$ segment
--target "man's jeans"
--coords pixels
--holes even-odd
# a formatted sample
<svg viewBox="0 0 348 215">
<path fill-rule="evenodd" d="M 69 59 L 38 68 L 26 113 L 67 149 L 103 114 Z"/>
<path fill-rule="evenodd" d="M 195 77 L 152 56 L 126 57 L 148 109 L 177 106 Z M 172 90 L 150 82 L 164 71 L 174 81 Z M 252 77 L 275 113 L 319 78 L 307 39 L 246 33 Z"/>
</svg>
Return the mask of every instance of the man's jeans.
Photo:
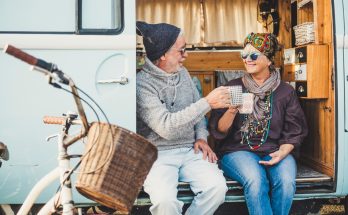
<svg viewBox="0 0 348 215">
<path fill-rule="evenodd" d="M 224 203 L 225 195 L 227 189 L 226 182 L 221 170 L 218 168 L 217 164 L 208 162 L 207 160 L 203 160 L 203 154 L 201 153 L 195 154 L 193 148 L 180 148 L 168 150 L 159 151 L 158 156 L 144 183 L 144 190 L 149 194 L 152 205 L 150 208 L 151 214 L 162 215 L 176 215 L 182 213 L 183 202 L 179 201 L 177 198 L 178 189 L 177 191 L 178 181 L 187 182 L 190 184 L 191 189 L 194 193 L 196 195 L 191 205 L 187 210 L 185 214 L 196 215 L 206 215 L 213 214 L 220 204 Z"/>
<path fill-rule="evenodd" d="M 290 154 L 277 164 L 272 166 L 267 167 L 258 163 L 261 160 L 270 160 L 270 156 L 261 157 L 254 153 L 246 151 L 239 151 L 224 155 L 221 161 L 221 168 L 228 177 L 237 181 L 243 185 L 244 193 L 248 209 L 250 215 L 285 215 L 289 214 L 293 198 L 296 188 L 295 182 L 297 169 L 295 160 Z"/>
</svg>

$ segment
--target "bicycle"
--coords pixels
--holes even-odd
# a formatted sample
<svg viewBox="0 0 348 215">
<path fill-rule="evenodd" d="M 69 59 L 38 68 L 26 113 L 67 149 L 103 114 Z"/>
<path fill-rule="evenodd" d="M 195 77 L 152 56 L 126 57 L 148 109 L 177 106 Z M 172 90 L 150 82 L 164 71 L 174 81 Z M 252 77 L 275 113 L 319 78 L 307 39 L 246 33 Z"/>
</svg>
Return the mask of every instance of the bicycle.
<svg viewBox="0 0 348 215">
<path fill-rule="evenodd" d="M 110 124 L 105 114 L 96 102 L 80 89 L 75 84 L 72 79 L 62 72 L 56 65 L 34 57 L 11 45 L 5 45 L 4 52 L 13 56 L 31 65 L 31 69 L 42 73 L 48 77 L 48 83 L 55 87 L 69 92 L 73 95 L 78 114 L 70 112 L 68 112 L 61 117 L 49 116 L 45 116 L 42 121 L 46 124 L 52 124 L 61 125 L 61 130 L 59 134 L 47 137 L 47 142 L 56 136 L 58 140 L 58 166 L 37 182 L 28 195 L 17 214 L 28 214 L 36 199 L 43 190 L 50 184 L 59 177 L 60 185 L 56 193 L 41 209 L 38 214 L 49 214 L 57 212 L 59 206 L 61 206 L 63 215 L 70 215 L 74 213 L 74 205 L 72 193 L 71 175 L 82 162 L 81 166 L 87 170 L 80 173 L 79 178 L 83 178 L 83 174 L 93 174 L 103 168 L 108 161 L 114 168 L 118 168 L 116 163 L 121 159 L 115 157 L 112 153 L 124 144 L 130 145 L 138 141 L 146 144 L 145 151 L 150 152 L 145 159 L 141 158 L 139 152 L 134 150 L 132 154 L 138 155 L 133 158 L 139 159 L 139 164 L 134 164 L 135 167 L 146 164 L 139 174 L 139 179 L 129 185 L 134 187 L 130 196 L 126 196 L 128 200 L 120 200 L 121 195 L 116 198 L 113 194 L 105 193 L 94 188 L 85 188 L 80 185 L 79 192 L 89 198 L 101 204 L 104 204 L 118 210 L 129 212 L 131 205 L 135 200 L 137 194 L 146 176 L 157 156 L 157 150 L 154 146 L 135 134 L 125 129 Z M 94 102 L 103 114 L 107 121 L 106 127 L 108 132 L 107 137 L 111 136 L 111 139 L 102 139 L 89 138 L 90 129 L 95 124 L 89 124 L 81 101 L 82 100 L 92 108 L 98 119 L 98 123 L 100 123 L 98 115 L 88 102 L 80 97 L 78 91 L 83 93 Z M 72 156 L 68 154 L 67 148 L 77 141 L 87 136 L 90 140 L 91 144 L 82 156 L 77 165 L 73 168 L 70 167 L 70 159 Z M 92 168 L 92 171 L 85 166 L 88 166 L 87 159 L 101 153 L 100 151 L 89 154 L 95 145 L 93 141 L 98 142 L 102 141 L 109 142 L 109 149 L 107 149 L 107 156 L 102 164 Z M 127 143 L 115 143 L 115 133 L 120 129 L 122 135 L 130 138 Z M 78 125 L 82 126 L 81 131 L 73 135 L 69 135 L 69 128 L 73 125 Z M 71 91 L 64 89 L 60 84 L 68 85 Z M 120 188 L 113 186 L 111 190 L 117 193 Z M 99 175 L 93 175 L 93 177 L 99 179 Z M 98 183 L 103 183 L 108 177 L 104 177 L 102 182 Z M 99 127 L 102 133 L 103 127 Z M 125 142 L 125 138 L 121 141 Z M 122 189 L 121 193 L 125 192 Z"/>
</svg>

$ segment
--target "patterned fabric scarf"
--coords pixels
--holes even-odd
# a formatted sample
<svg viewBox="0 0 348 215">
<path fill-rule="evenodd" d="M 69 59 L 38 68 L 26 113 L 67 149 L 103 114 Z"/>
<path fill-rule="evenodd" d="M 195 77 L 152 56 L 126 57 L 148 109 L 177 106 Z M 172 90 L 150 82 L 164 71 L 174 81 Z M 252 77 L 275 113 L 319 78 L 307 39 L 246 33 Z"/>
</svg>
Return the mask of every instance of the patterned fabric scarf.
<svg viewBox="0 0 348 215">
<path fill-rule="evenodd" d="M 258 86 L 258 85 L 255 81 L 250 74 L 246 73 L 244 77 L 243 78 L 244 84 L 247 89 L 249 92 L 254 94 L 254 107 L 253 111 L 248 118 L 248 120 L 244 122 L 241 131 L 245 132 L 249 129 L 248 128 L 249 123 L 255 120 L 259 121 L 265 118 L 266 114 L 265 113 L 267 110 L 267 104 L 265 101 L 265 97 L 269 92 L 273 92 L 279 85 L 281 80 L 280 77 L 280 73 L 274 69 L 274 71 L 272 66 L 272 68 L 270 68 L 271 72 L 270 73 L 270 77 L 266 80 L 262 86 Z"/>
<path fill-rule="evenodd" d="M 248 44 L 250 44 L 255 48 L 268 57 L 268 59 L 274 62 L 274 56 L 276 52 L 278 49 L 278 42 L 276 36 L 272 34 L 268 33 L 251 33 L 245 38 L 244 43 L 244 47 Z"/>
</svg>

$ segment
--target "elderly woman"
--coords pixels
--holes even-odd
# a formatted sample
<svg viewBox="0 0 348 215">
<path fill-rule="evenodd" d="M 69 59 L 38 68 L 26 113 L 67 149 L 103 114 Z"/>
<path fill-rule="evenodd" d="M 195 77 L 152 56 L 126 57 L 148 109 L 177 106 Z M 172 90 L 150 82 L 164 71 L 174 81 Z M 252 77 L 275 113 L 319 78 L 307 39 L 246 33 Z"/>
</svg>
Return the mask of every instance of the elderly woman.
<svg viewBox="0 0 348 215">
<path fill-rule="evenodd" d="M 226 86 L 233 86 L 238 85 L 242 86 L 243 92 L 254 94 L 252 113 L 248 114 L 239 113 L 240 107 L 232 106 L 228 108 L 213 110 L 209 124 L 212 136 L 219 142 L 217 150 L 221 160 L 221 167 L 225 174 L 243 185 L 246 203 L 250 214 L 261 215 L 280 214 L 289 214 L 296 187 L 295 183 L 297 167 L 292 153 L 294 149 L 300 145 L 307 133 L 307 127 L 304 114 L 300 106 L 296 93 L 292 87 L 281 80 L 279 72 L 274 69 L 274 55 L 279 46 L 276 38 L 273 34 L 251 33 L 246 37 L 241 55 L 246 68 L 245 77 L 230 81 Z"/>
</svg>

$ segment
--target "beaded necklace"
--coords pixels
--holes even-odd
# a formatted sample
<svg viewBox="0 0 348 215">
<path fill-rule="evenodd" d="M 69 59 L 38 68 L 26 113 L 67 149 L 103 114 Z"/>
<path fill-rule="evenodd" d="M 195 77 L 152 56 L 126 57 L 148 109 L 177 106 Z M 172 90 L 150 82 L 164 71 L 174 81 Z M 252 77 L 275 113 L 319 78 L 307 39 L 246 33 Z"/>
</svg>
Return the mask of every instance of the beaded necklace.
<svg viewBox="0 0 348 215">
<path fill-rule="evenodd" d="M 271 121 L 273 109 L 273 92 L 270 92 L 266 97 L 266 108 L 265 117 L 259 121 L 260 120 L 254 119 L 250 122 L 249 123 L 247 131 L 243 132 L 244 131 L 241 132 L 242 138 L 241 143 L 242 145 L 245 141 L 246 142 L 251 150 L 256 150 L 261 147 L 261 145 L 265 143 L 268 137 Z M 255 145 L 249 140 L 253 137 L 261 136 L 261 140 L 259 144 Z M 247 121 L 252 114 L 245 114 L 244 116 L 244 120 Z"/>
</svg>

